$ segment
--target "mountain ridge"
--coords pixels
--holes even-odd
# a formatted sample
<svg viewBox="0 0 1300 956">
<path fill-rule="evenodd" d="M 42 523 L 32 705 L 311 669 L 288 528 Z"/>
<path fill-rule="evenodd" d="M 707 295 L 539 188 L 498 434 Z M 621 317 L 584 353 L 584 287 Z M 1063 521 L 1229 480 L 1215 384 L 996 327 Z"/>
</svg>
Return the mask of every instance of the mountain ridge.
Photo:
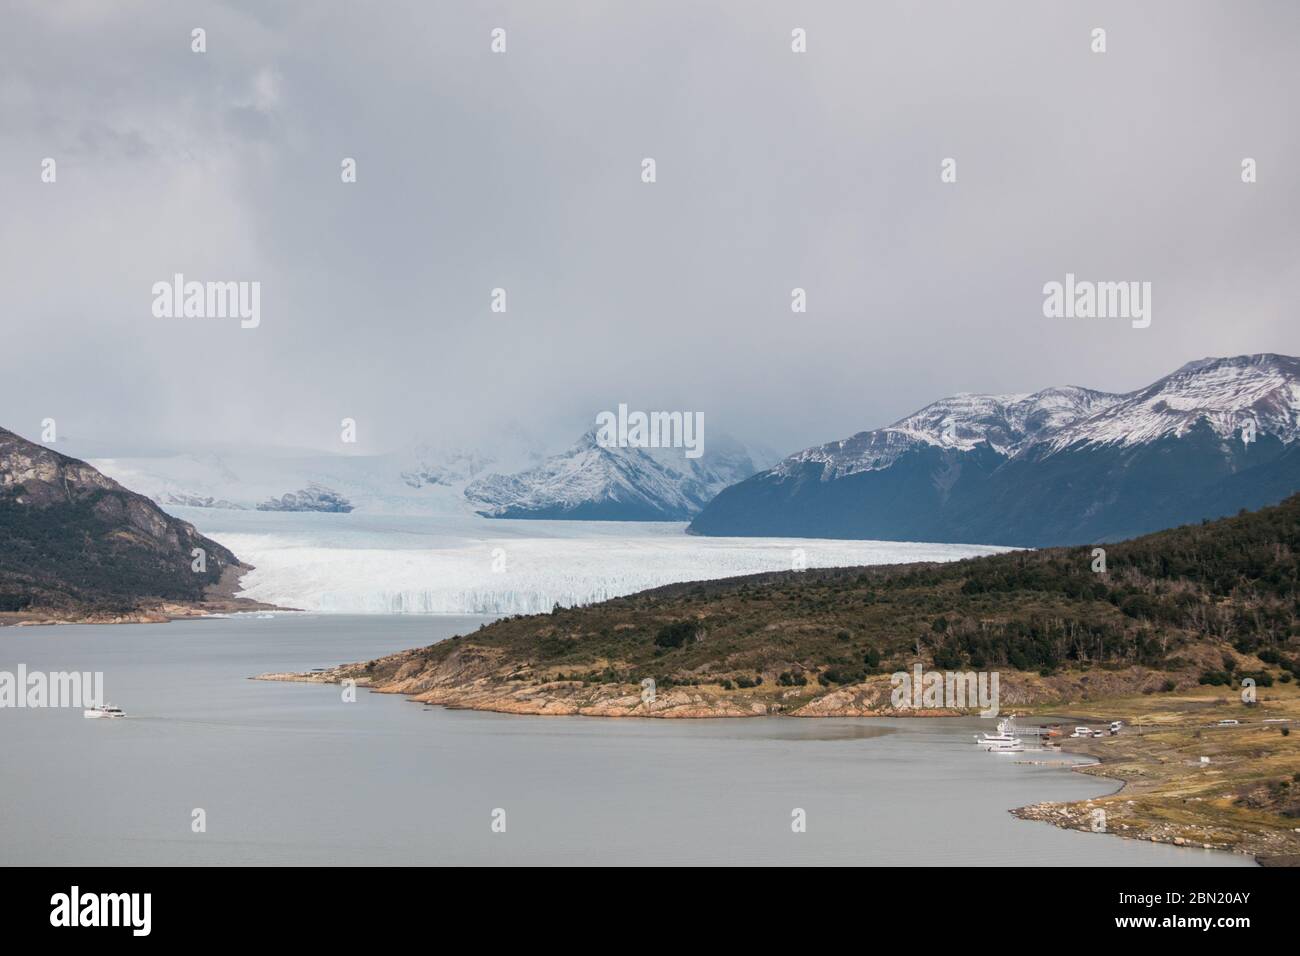
<svg viewBox="0 0 1300 956">
<path fill-rule="evenodd" d="M 249 569 L 231 551 L 198 533 L 191 524 L 167 514 L 151 500 L 128 489 L 85 462 L 54 451 L 0 427 L 0 612 L 40 619 L 120 619 L 127 617 L 158 619 L 160 613 L 183 614 L 201 607 L 209 610 L 234 604 L 228 598 L 239 574 Z M 240 606 L 254 607 L 256 602 L 243 602 Z"/>
<path fill-rule="evenodd" d="M 1113 540 L 1279 501 L 1300 487 L 1300 359 L 1271 353 L 1196 360 L 1142 388 L 1119 395 L 1076 386 L 1053 387 L 1028 394 L 958 395 L 936 401 L 888 426 L 803 450 L 717 495 L 692 522 L 689 532 L 714 535 L 872 538 L 1034 546 Z"/>
</svg>

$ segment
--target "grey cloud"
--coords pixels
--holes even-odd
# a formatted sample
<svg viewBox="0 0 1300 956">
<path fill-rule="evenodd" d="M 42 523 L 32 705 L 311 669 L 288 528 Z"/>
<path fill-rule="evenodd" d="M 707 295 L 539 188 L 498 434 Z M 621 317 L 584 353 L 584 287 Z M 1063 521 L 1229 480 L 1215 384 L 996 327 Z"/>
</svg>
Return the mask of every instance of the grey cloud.
<svg viewBox="0 0 1300 956">
<path fill-rule="evenodd" d="M 1238 8 L 1203 2 L 1048 4 L 685 2 L 647 4 L 195 3 L 142 2 L 117 12 L 97 5 L 21 3 L 0 40 L 0 259 L 4 260 L 6 373 L 0 380 L 1 424 L 23 431 L 57 405 L 82 434 L 330 446 L 342 415 L 357 417 L 366 440 L 386 447 L 452 432 L 470 439 L 514 421 L 563 442 L 614 405 L 702 410 L 710 424 L 787 451 L 883 424 L 951 391 L 1027 391 L 1062 382 L 1126 391 L 1201 355 L 1300 350 L 1294 303 L 1300 258 L 1294 91 L 1300 88 L 1300 9 L 1285 1 Z M 196 278 L 261 280 L 264 322 L 258 330 L 152 319 L 148 286 L 178 270 Z M 1153 327 L 1044 320 L 1040 288 L 1065 274 L 1154 282 Z M 39 183 L 39 159 L 67 152 L 56 187 Z M 1236 172 L 1243 155 L 1259 159 L 1260 182 L 1245 187 Z M 189 53 L 191 26 L 208 29 L 209 53 Z M 509 53 L 489 53 L 489 30 L 508 28 Z M 1089 53 L 1089 29 L 1107 28 L 1109 52 Z M 809 53 L 789 52 L 791 27 L 808 29 Z M 957 158 L 958 184 L 939 184 L 939 161 Z M 791 287 L 808 289 L 809 313 L 789 312 Z M 357 158 L 359 183 L 338 182 L 342 157 Z M 506 287 L 510 312 L 491 314 L 489 292 Z M 638 181 L 643 156 L 658 160 L 659 182 Z"/>
</svg>

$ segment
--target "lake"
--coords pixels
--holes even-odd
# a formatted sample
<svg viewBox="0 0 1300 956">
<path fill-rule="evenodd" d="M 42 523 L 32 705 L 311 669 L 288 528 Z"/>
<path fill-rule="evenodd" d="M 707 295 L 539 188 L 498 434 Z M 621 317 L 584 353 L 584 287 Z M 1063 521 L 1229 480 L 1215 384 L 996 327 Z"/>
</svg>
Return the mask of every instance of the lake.
<svg viewBox="0 0 1300 956">
<path fill-rule="evenodd" d="M 439 709 L 360 690 L 354 703 L 344 703 L 339 686 L 250 681 L 250 675 L 362 660 L 474 630 L 486 617 L 281 615 L 269 620 L 250 616 L 143 625 L 0 628 L 0 670 L 103 671 L 106 697 L 129 714 L 127 720 L 84 720 L 79 709 L 1 709 L 0 862 L 10 864 L 110 865 L 177 864 L 522 864 L 1251 865 L 1245 856 L 1130 841 L 1017 820 L 1006 811 L 1033 801 L 1083 799 L 1113 791 L 1115 784 L 1058 768 L 1018 764 L 1027 756 L 978 753 L 969 741 L 989 723 L 971 719 L 795 719 L 681 720 L 524 717 Z M 205 811 L 207 832 L 191 832 L 194 809 Z M 795 808 L 806 813 L 806 833 L 790 830 Z M 497 810 L 504 811 L 505 832 L 492 831 Z"/>
</svg>

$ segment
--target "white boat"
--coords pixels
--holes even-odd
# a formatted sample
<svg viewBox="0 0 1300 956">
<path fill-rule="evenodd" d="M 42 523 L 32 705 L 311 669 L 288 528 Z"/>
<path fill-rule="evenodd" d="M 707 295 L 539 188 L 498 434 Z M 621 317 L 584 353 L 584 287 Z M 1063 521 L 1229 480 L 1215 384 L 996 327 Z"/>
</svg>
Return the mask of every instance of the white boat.
<svg viewBox="0 0 1300 956">
<path fill-rule="evenodd" d="M 127 715 L 119 708 L 111 704 L 102 705 L 83 710 L 83 717 L 89 719 L 112 718 L 123 718 Z"/>
<path fill-rule="evenodd" d="M 1023 752 L 1024 748 L 1021 740 L 1015 735 L 1014 718 L 998 721 L 996 734 L 985 733 L 974 737 L 976 746 L 988 752 Z"/>
<path fill-rule="evenodd" d="M 980 745 L 985 751 L 995 753 L 1019 753 L 1024 751 L 1024 747 L 1022 741 L 1016 737 L 1008 741 L 995 741 L 991 742 L 986 745 Z"/>
<path fill-rule="evenodd" d="M 983 733 L 974 737 L 977 744 L 982 744 L 991 742 L 1004 741 L 1015 739 L 1014 717 L 998 721 L 996 734 Z"/>
</svg>

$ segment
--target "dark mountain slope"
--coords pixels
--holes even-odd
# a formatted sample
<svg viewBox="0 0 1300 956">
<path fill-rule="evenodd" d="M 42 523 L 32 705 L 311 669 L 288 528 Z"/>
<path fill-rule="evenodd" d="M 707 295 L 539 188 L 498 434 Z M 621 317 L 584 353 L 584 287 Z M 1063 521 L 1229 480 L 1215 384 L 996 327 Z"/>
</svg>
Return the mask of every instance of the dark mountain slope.
<svg viewBox="0 0 1300 956">
<path fill-rule="evenodd" d="M 167 602 L 194 603 L 203 601 L 221 582 L 224 574 L 244 569 L 229 550 L 199 534 L 192 525 L 164 513 L 151 500 L 128 490 L 84 462 L 63 455 L 0 428 L 0 611 L 45 614 L 55 617 L 124 614 Z M 194 549 L 203 550 L 205 568 L 193 571 Z"/>
</svg>

